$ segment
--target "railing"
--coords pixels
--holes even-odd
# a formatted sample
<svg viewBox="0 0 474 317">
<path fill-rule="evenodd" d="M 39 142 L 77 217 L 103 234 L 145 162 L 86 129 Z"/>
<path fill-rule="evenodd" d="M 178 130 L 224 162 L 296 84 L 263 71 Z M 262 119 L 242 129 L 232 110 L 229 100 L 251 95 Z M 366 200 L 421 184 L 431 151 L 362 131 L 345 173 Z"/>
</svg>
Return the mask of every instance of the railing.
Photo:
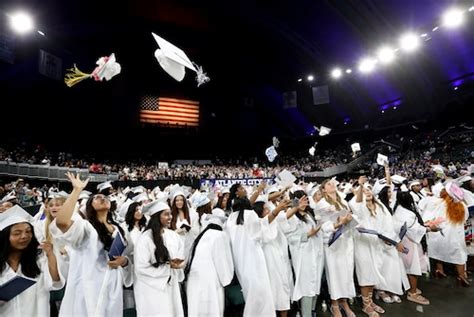
<svg viewBox="0 0 474 317">
<path fill-rule="evenodd" d="M 45 179 L 53 181 L 67 181 L 66 172 L 79 173 L 82 178 L 90 178 L 91 182 L 104 182 L 108 180 L 118 180 L 119 176 L 118 173 L 104 174 L 98 174 L 90 173 L 88 169 L 71 168 L 55 166 L 37 165 L 22 163 L 13 163 L 5 161 L 0 161 L 0 175 L 4 176 L 21 177 L 37 179 Z"/>
</svg>

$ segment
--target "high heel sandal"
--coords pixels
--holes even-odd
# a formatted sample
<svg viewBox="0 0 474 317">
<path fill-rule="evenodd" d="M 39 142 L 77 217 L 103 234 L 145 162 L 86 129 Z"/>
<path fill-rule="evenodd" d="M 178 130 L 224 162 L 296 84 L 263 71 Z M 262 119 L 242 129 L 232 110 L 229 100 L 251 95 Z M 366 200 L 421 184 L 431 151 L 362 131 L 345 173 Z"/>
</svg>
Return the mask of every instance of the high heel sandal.
<svg viewBox="0 0 474 317">
<path fill-rule="evenodd" d="M 392 303 L 393 303 L 392 297 L 384 292 L 385 291 L 377 291 L 375 294 L 375 299 L 379 300 L 380 299 L 384 300 L 382 301 L 389 304 Z"/>
<path fill-rule="evenodd" d="M 447 278 L 447 276 L 444 272 L 440 270 L 436 270 L 435 273 L 435 277 L 438 278 Z"/>
<path fill-rule="evenodd" d="M 464 277 L 460 276 L 458 276 L 457 279 L 459 286 L 465 287 L 469 287 L 471 286 L 469 281 Z"/>
<path fill-rule="evenodd" d="M 372 305 L 373 303 L 372 298 L 369 296 L 366 297 L 362 296 L 363 306 L 362 311 L 370 317 L 380 317 L 379 313 L 378 313 Z"/>
<path fill-rule="evenodd" d="M 372 292 L 368 292 L 370 293 L 368 294 L 370 299 L 371 299 L 371 305 L 376 312 L 380 314 L 386 313 L 385 312 L 385 310 L 381 307 L 377 305 L 372 301 L 372 297 L 373 293 Z"/>
</svg>

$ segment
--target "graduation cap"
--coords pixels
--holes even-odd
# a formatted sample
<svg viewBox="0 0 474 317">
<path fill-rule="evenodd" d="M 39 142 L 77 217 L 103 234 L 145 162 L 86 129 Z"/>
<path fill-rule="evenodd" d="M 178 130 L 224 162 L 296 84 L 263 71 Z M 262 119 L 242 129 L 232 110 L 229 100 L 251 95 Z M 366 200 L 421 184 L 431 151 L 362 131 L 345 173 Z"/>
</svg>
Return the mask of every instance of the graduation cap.
<svg viewBox="0 0 474 317">
<path fill-rule="evenodd" d="M 135 194 L 140 194 L 146 192 L 146 188 L 144 186 L 141 185 L 134 187 L 129 190 Z"/>
<path fill-rule="evenodd" d="M 182 81 L 185 75 L 185 67 L 194 71 L 197 73 L 196 79 L 198 83 L 198 87 L 210 80 L 204 72 L 201 67 L 192 62 L 184 52 L 183 50 L 154 33 L 151 33 L 160 48 L 155 51 L 154 55 L 161 67 L 172 77 L 179 82 Z"/>
<path fill-rule="evenodd" d="M 85 191 L 81 191 L 81 192 L 78 199 L 80 200 L 83 199 L 88 199 L 92 193 L 88 191 L 84 190 Z"/>
<path fill-rule="evenodd" d="M 210 200 L 207 194 L 203 193 L 199 193 L 201 194 L 195 196 L 193 199 L 192 203 L 194 207 L 194 208 L 198 208 L 204 206 L 210 202 Z"/>
<path fill-rule="evenodd" d="M 272 142 L 273 140 L 273 145 L 276 149 L 277 147 L 278 149 L 280 142 L 277 137 L 273 137 Z"/>
<path fill-rule="evenodd" d="M 119 207 L 118 211 L 118 215 L 122 218 L 124 219 L 126 215 L 131 204 L 135 202 L 134 201 L 130 199 L 128 199 Z"/>
<path fill-rule="evenodd" d="M 273 162 L 278 154 L 274 146 L 270 146 L 265 150 L 265 154 L 270 162 Z"/>
<path fill-rule="evenodd" d="M 144 214 L 148 214 L 150 217 L 157 213 L 161 212 L 165 210 L 169 210 L 170 208 L 170 206 L 166 203 L 162 201 L 158 201 L 158 200 L 144 206 L 142 209 L 142 213 Z"/>
<path fill-rule="evenodd" d="M 2 213 L 0 213 L 0 230 L 4 230 L 5 228 L 14 224 L 21 223 L 25 222 L 32 223 L 33 219 L 33 218 L 29 213 L 19 206 L 17 205 L 16 205 L 6 210 Z"/>
<path fill-rule="evenodd" d="M 380 166 L 384 166 L 388 164 L 388 157 L 382 154 L 378 153 L 377 156 L 377 164 L 382 165 Z"/>
<path fill-rule="evenodd" d="M 393 175 L 392 177 L 391 175 L 391 180 L 392 180 L 394 184 L 402 184 L 405 180 L 406 182 L 406 178 L 399 175 Z"/>
<path fill-rule="evenodd" d="M 355 153 L 362 150 L 361 149 L 361 148 L 359 143 L 353 143 L 351 146 L 352 151 Z"/>
<path fill-rule="evenodd" d="M 319 136 L 324 136 L 330 134 L 331 130 L 332 129 L 322 126 L 318 129 L 317 127 L 313 127 L 318 131 L 319 131 Z"/>
<path fill-rule="evenodd" d="M 58 198 L 67 199 L 67 197 L 70 195 L 66 192 L 64 191 L 61 191 L 57 192 L 53 192 L 49 193 L 48 198 L 49 199 L 54 199 Z"/>
<path fill-rule="evenodd" d="M 9 193 L 0 200 L 0 203 L 3 203 L 8 201 L 13 200 L 17 198 L 15 193 L 16 192 L 12 191 Z"/>
<path fill-rule="evenodd" d="M 150 200 L 147 193 L 145 192 L 144 192 L 140 194 L 132 198 L 132 199 L 134 202 L 138 202 L 138 203 L 146 201 L 146 200 Z"/>
<path fill-rule="evenodd" d="M 96 63 L 98 66 L 94 69 L 92 73 L 85 73 L 78 69 L 76 65 L 74 64 L 73 68 L 69 69 L 65 77 L 65 82 L 68 87 L 71 87 L 84 80 L 92 77 L 96 81 L 103 81 L 103 79 L 108 81 L 115 76 L 121 72 L 121 68 L 120 64 L 116 62 L 115 53 L 110 54 L 112 55 L 99 58 Z"/>
<path fill-rule="evenodd" d="M 464 192 L 455 182 L 451 181 L 445 185 L 445 189 L 448 194 L 455 202 L 459 202 L 463 200 L 464 200 Z"/>
<path fill-rule="evenodd" d="M 227 219 L 225 212 L 220 208 L 214 208 L 209 216 L 208 214 L 206 219 L 208 223 L 212 223 L 218 225 L 222 227 L 226 221 Z"/>
<path fill-rule="evenodd" d="M 107 181 L 102 183 L 101 183 L 97 185 L 97 188 L 98 192 L 101 192 L 109 188 L 112 188 L 111 181 Z"/>
</svg>

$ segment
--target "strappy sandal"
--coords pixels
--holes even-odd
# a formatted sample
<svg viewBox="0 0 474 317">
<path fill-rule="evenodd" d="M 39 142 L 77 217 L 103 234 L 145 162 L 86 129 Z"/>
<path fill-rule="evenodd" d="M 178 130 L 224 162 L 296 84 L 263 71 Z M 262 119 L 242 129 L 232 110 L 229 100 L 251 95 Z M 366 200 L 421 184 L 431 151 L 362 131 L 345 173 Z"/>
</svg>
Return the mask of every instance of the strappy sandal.
<svg viewBox="0 0 474 317">
<path fill-rule="evenodd" d="M 375 311 L 374 307 L 372 306 L 373 302 L 371 297 L 369 296 L 366 297 L 362 296 L 363 306 L 362 311 L 370 317 L 380 317 L 379 313 Z"/>
</svg>

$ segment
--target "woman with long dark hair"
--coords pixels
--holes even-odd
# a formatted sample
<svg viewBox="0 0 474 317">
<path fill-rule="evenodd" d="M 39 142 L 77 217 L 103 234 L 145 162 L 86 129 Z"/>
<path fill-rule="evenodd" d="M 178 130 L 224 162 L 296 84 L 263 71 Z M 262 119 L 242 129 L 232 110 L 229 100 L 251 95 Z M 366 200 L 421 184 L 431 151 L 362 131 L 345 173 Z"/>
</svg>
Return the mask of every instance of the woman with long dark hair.
<svg viewBox="0 0 474 317">
<path fill-rule="evenodd" d="M 57 263 L 52 244 L 46 241 L 40 245 L 35 236 L 33 227 L 31 223 L 33 220 L 31 216 L 19 206 L 14 206 L 0 214 L 0 285 L 3 285 L 16 277 L 22 277 L 30 280 L 34 280 L 34 284 L 5 303 L 0 300 L 0 316 L 50 316 L 50 307 L 49 303 L 50 295 L 49 291 L 59 289 L 64 286 L 64 281 L 61 277 L 57 265 Z M 39 246 L 43 252 L 38 252 Z"/>
<path fill-rule="evenodd" d="M 102 194 L 98 194 L 90 197 L 87 202 L 85 211 L 87 220 L 73 215 L 76 204 L 81 191 L 87 184 L 89 180 L 83 181 L 78 176 L 68 173 L 66 174 L 74 188 L 58 213 L 55 220 L 51 223 L 50 228 L 54 241 L 59 241 L 68 246 L 69 262 L 68 280 L 60 311 L 60 316 L 83 315 L 121 315 L 123 311 L 123 285 L 130 286 L 132 281 L 131 266 L 127 257 L 130 251 L 131 243 L 121 256 L 117 256 L 110 260 L 108 254 L 114 238 L 119 234 L 125 242 L 130 239 L 126 232 L 113 220 L 110 208 L 111 204 L 107 197 Z"/>
<path fill-rule="evenodd" d="M 232 252 L 236 275 L 240 283 L 245 301 L 244 316 L 275 316 L 275 308 L 270 281 L 262 245 L 263 236 L 262 231 L 261 222 L 245 195 L 241 196 L 233 200 L 232 212 L 227 221 L 225 230 L 229 237 L 232 248 Z M 276 215 L 270 215 L 269 221 L 273 221 Z"/>
<path fill-rule="evenodd" d="M 126 230 L 129 232 L 132 243 L 135 245 L 138 238 L 145 229 L 147 221 L 141 211 L 142 208 L 140 203 L 136 202 L 131 202 L 128 206 L 127 212 L 125 216 L 125 222 Z"/>
<path fill-rule="evenodd" d="M 171 200 L 171 212 L 172 216 L 171 225 L 170 229 L 175 231 L 179 236 L 182 240 L 184 247 L 184 253 L 186 260 L 189 255 L 189 251 L 196 237 L 199 233 L 199 229 L 197 232 L 190 230 L 197 225 L 198 219 L 198 215 L 194 208 L 189 208 L 185 193 L 181 190 L 178 190 L 172 193 Z"/>
<path fill-rule="evenodd" d="M 429 262 L 426 253 L 427 252 L 426 233 L 429 230 L 436 230 L 436 227 L 425 227 L 422 217 L 418 212 L 412 197 L 408 191 L 398 190 L 397 195 L 396 204 L 394 209 L 395 211 L 393 216 L 396 232 L 399 232 L 402 226 L 406 223 L 407 227 L 407 232 L 405 236 L 402 240 L 402 244 L 409 250 L 407 254 L 402 254 L 402 257 L 408 277 L 410 286 L 407 293 L 407 300 L 424 305 L 429 305 L 429 300 L 422 296 L 422 292 L 417 287 L 417 278 L 429 270 Z"/>
<path fill-rule="evenodd" d="M 134 293 L 136 301 L 137 316 L 184 316 L 181 298 L 179 283 L 184 280 L 184 275 L 183 271 L 184 263 L 184 246 L 181 239 L 175 231 L 169 229 L 171 224 L 172 217 L 169 205 L 160 201 L 155 201 L 145 206 L 143 212 L 151 217 L 150 218 L 145 231 L 138 239 L 134 252 L 134 257 L 135 273 L 136 279 L 134 283 Z"/>
<path fill-rule="evenodd" d="M 301 313 L 302 317 L 310 317 L 315 309 L 317 298 L 320 293 L 322 275 L 324 268 L 323 234 L 320 230 L 322 225 L 315 217 L 314 211 L 308 204 L 308 199 L 305 192 L 300 189 L 290 194 L 290 199 L 298 199 L 298 205 L 287 211 L 288 222 L 291 229 L 286 232 L 295 276 L 295 283 L 293 292 L 291 297 L 292 301 L 300 301 Z M 293 212 L 295 216 L 289 217 Z"/>
<path fill-rule="evenodd" d="M 359 227 L 376 231 L 393 240 L 399 242 L 395 248 L 391 245 L 386 245 L 378 236 L 366 233 L 354 232 L 354 249 L 356 268 L 356 272 L 361 292 L 363 304 L 363 312 L 370 316 L 377 316 L 385 312 L 381 307 L 373 303 L 373 291 L 375 286 L 381 290 L 400 295 L 403 295 L 403 285 L 408 286 L 405 269 L 402 270 L 401 262 L 397 252 L 403 252 L 404 248 L 400 241 L 395 231 L 391 215 L 382 203 L 376 200 L 371 187 L 364 184 L 367 179 L 364 178 L 359 180 L 359 188 L 357 191 L 355 201 L 351 201 L 351 207 L 359 222 Z M 381 292 L 382 297 L 386 303 L 393 303 L 392 297 L 385 292 Z"/>
<path fill-rule="evenodd" d="M 187 307 L 189 316 L 223 316 L 225 306 L 224 291 L 224 287 L 230 284 L 234 275 L 234 268 L 230 244 L 229 240 L 225 232 L 222 231 L 226 220 L 225 212 L 221 209 L 214 209 L 210 215 L 206 215 L 206 227 L 197 237 L 191 249 L 190 258 L 185 269 L 186 281 Z"/>
</svg>

